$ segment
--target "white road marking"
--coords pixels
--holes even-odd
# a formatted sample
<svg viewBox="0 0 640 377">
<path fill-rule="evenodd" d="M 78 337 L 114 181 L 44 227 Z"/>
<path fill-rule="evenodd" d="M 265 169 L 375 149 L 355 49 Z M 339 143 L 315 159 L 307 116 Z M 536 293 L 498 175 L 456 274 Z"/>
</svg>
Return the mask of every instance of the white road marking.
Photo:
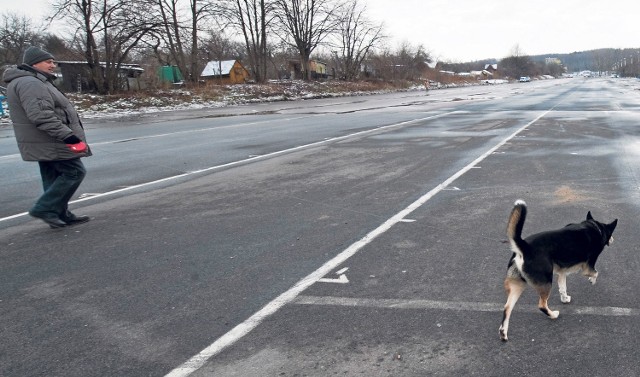
<svg viewBox="0 0 640 377">
<path fill-rule="evenodd" d="M 332 283 L 345 284 L 349 283 L 349 281 L 345 274 L 341 274 L 338 278 L 324 278 L 318 279 L 318 282 L 328 283 Z"/>
<path fill-rule="evenodd" d="M 317 281 L 319 282 L 331 283 L 335 283 L 344 284 L 349 283 L 349 281 L 345 274 L 345 272 L 350 268 L 346 267 L 345 267 L 335 272 L 335 274 L 340 276 L 337 278 L 322 278 Z"/>
<path fill-rule="evenodd" d="M 491 148 L 473 161 L 389 219 L 341 252 L 316 270 L 298 282 L 288 290 L 281 294 L 243 322 L 238 325 L 222 336 L 200 352 L 170 372 L 164 377 L 185 377 L 201 368 L 211 358 L 246 335 L 266 319 L 284 306 L 294 301 L 302 292 L 339 266 L 379 236 L 404 219 L 408 215 L 420 207 L 433 197 L 509 141 L 525 129 L 553 110 L 549 109 L 538 116 L 532 121 L 521 127 Z"/>
<path fill-rule="evenodd" d="M 97 196 L 102 194 L 100 193 L 84 193 L 79 196 L 79 199 L 83 199 L 85 198 Z"/>
<path fill-rule="evenodd" d="M 458 302 L 416 299 L 383 299 L 340 297 L 330 297 L 300 296 L 295 299 L 294 304 L 303 305 L 335 306 L 358 307 L 393 309 L 426 309 L 445 310 L 466 311 L 489 312 L 502 312 L 504 305 L 500 303 L 478 302 Z M 566 313 L 582 315 L 615 316 L 640 316 L 640 309 L 615 307 L 582 307 L 581 306 L 561 306 L 561 312 Z M 539 309 L 533 306 L 529 308 L 520 305 L 522 311 L 534 313 L 539 313 Z"/>
<path fill-rule="evenodd" d="M 453 111 L 444 113 L 397 123 L 389 125 L 377 127 L 369 130 L 365 130 L 342 136 L 330 138 L 324 140 L 282 150 L 262 155 L 250 157 L 249 158 L 228 163 L 201 169 L 135 185 L 123 187 L 123 188 L 89 196 L 81 196 L 79 199 L 68 202 L 72 204 L 104 197 L 136 189 L 155 185 L 161 183 L 216 170 L 228 168 L 244 164 L 274 157 L 309 148 L 368 134 L 378 132 L 427 120 L 435 119 L 460 112 Z M 6 221 L 28 215 L 27 211 L 6 217 L 0 218 L 0 222 Z M 158 137 L 159 135 L 153 136 Z"/>
</svg>

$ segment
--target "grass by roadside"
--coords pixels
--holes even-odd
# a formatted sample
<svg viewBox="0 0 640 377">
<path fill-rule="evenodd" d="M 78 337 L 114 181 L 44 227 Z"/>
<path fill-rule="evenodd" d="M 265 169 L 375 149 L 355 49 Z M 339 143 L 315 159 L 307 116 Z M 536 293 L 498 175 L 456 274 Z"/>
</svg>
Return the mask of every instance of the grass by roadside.
<svg viewBox="0 0 640 377">
<path fill-rule="evenodd" d="M 156 90 L 149 90 L 126 92 L 114 95 L 77 94 L 69 92 L 68 96 L 81 113 L 88 113 L 122 111 L 142 111 L 146 109 L 169 110 L 176 108 L 183 108 L 203 106 L 215 107 L 256 102 L 281 101 L 300 99 L 320 98 L 351 95 L 357 95 L 395 91 L 410 88 L 412 84 L 406 83 L 401 85 L 381 82 L 352 82 L 334 81 L 314 82 L 294 81 L 288 80 L 259 84 L 215 85 L 206 84 L 184 88 Z"/>
<path fill-rule="evenodd" d="M 133 91 L 110 95 L 66 93 L 83 118 L 117 117 L 151 112 L 220 107 L 251 103 L 363 95 L 411 90 L 424 90 L 424 84 L 420 82 L 396 81 L 362 81 L 352 82 L 335 80 L 321 81 L 283 80 L 260 84 L 215 85 L 210 83 L 180 88 Z M 477 85 L 477 83 L 450 83 L 441 87 L 464 85 Z M 8 114 L 0 118 L 0 124 L 9 124 Z"/>
</svg>

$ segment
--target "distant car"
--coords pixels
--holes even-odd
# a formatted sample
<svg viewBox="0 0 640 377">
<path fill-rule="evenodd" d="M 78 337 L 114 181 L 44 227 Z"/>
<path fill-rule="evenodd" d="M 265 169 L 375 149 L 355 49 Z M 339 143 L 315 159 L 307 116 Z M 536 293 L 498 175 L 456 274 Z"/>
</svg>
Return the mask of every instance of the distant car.
<svg viewBox="0 0 640 377">
<path fill-rule="evenodd" d="M 530 82 L 531 80 L 529 76 L 522 76 L 521 78 L 520 76 L 519 82 Z"/>
</svg>

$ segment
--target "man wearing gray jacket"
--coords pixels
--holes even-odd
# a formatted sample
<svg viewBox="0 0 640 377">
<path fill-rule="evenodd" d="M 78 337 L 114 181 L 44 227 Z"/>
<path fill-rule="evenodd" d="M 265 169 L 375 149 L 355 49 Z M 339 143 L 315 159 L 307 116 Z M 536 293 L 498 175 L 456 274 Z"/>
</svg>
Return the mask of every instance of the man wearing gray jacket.
<svg viewBox="0 0 640 377">
<path fill-rule="evenodd" d="M 90 156 L 91 152 L 86 142 L 84 130 L 76 110 L 65 95 L 53 84 L 55 64 L 55 59 L 51 54 L 36 47 L 29 47 L 24 53 L 22 65 L 10 68 L 4 72 L 3 79 L 8 85 L 6 97 L 17 142 L 23 161 L 38 161 L 44 192 L 29 211 L 31 216 L 42 220 L 52 228 L 59 228 L 89 221 L 89 216 L 76 216 L 68 210 L 68 202 L 79 187 L 86 173 L 85 168 L 80 158 Z"/>
</svg>

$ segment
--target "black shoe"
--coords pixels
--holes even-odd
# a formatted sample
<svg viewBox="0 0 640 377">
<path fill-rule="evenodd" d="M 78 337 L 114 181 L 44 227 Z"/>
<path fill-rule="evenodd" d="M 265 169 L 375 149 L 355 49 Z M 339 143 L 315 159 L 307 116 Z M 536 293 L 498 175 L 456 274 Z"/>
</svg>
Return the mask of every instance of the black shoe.
<svg viewBox="0 0 640 377">
<path fill-rule="evenodd" d="M 40 219 L 46 223 L 52 228 L 56 229 L 57 228 L 61 228 L 67 226 L 68 224 L 57 216 L 53 214 L 40 213 L 32 212 L 30 210 L 29 215 L 33 217 Z"/>
<path fill-rule="evenodd" d="M 69 212 L 67 212 L 67 216 L 62 219 L 68 226 L 71 226 L 81 224 L 90 221 L 90 217 L 85 215 L 77 216 Z"/>
</svg>

